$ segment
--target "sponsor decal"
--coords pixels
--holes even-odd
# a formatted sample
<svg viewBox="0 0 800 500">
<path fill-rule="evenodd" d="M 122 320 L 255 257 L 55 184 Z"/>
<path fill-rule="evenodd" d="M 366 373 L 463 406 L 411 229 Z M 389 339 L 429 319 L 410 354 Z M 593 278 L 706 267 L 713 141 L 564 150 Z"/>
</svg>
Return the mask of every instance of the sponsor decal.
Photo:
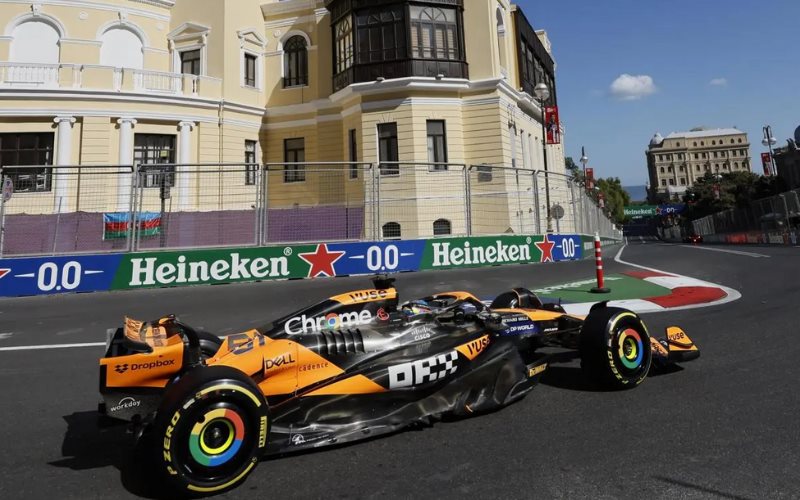
<svg viewBox="0 0 800 500">
<path fill-rule="evenodd" d="M 139 363 L 129 364 L 127 363 L 115 365 L 115 371 L 120 374 L 123 374 L 130 370 L 130 371 L 149 370 L 156 368 L 160 368 L 170 366 L 174 366 L 176 362 L 175 360 L 168 360 L 160 361 L 161 360 L 147 363 Z"/>
<path fill-rule="evenodd" d="M 108 409 L 109 412 L 116 412 L 127 409 L 135 408 L 140 406 L 141 402 L 131 397 L 125 397 L 119 401 L 116 405 L 109 408 Z"/>
<path fill-rule="evenodd" d="M 303 435 L 301 434 L 294 434 L 291 439 L 291 443 L 296 446 L 304 444 L 306 441 Z"/>
<path fill-rule="evenodd" d="M 513 240 L 520 240 L 520 243 L 505 243 L 502 239 L 492 240 L 486 238 L 475 238 L 461 243 L 453 242 L 431 242 L 433 257 L 431 267 L 472 266 L 478 266 L 490 264 L 498 264 L 532 262 L 530 237 L 527 243 L 522 243 L 520 237 Z"/>
<path fill-rule="evenodd" d="M 314 278 L 321 276 L 333 277 L 336 276 L 335 263 L 345 255 L 346 251 L 339 251 L 329 252 L 327 244 L 318 244 L 315 252 L 299 254 L 300 259 L 311 265 L 307 277 Z"/>
<path fill-rule="evenodd" d="M 347 312 L 339 314 L 332 313 L 322 317 L 310 318 L 305 315 L 291 318 L 285 323 L 284 330 L 288 335 L 299 335 L 305 333 L 326 331 L 354 327 L 370 323 L 373 318 L 372 314 L 368 311 L 362 311 Z"/>
<path fill-rule="evenodd" d="M 655 339 L 651 338 L 651 350 L 653 353 L 662 357 L 669 357 L 669 352 L 666 346 L 659 341 Z"/>
<path fill-rule="evenodd" d="M 686 337 L 685 333 L 679 330 L 673 332 L 669 332 L 668 339 L 669 341 L 674 342 L 679 342 L 685 339 L 686 339 Z"/>
<path fill-rule="evenodd" d="M 227 347 L 230 352 L 235 355 L 241 355 L 252 351 L 257 346 L 262 348 L 265 344 L 265 340 L 263 336 L 259 334 L 253 337 L 245 333 L 238 334 L 227 336 Z"/>
<path fill-rule="evenodd" d="M 261 415 L 260 419 L 259 430 L 259 439 L 258 448 L 262 448 L 266 445 L 267 435 L 267 417 Z"/>
<path fill-rule="evenodd" d="M 465 355 L 468 359 L 473 360 L 488 347 L 490 340 L 489 336 L 485 334 L 485 336 L 458 347 L 457 350 L 458 351 Z"/>
<path fill-rule="evenodd" d="M 309 436 L 308 437 L 302 434 L 293 434 L 290 439 L 292 445 L 297 446 L 308 444 L 329 439 L 331 438 L 331 433 L 326 433 L 324 434 Z"/>
<path fill-rule="evenodd" d="M 528 369 L 528 377 L 531 378 L 543 372 L 548 368 L 548 364 L 547 363 L 540 365 Z"/>
<path fill-rule="evenodd" d="M 301 365 L 298 371 L 302 372 L 307 371 L 311 371 L 319 369 L 324 369 L 329 367 L 331 363 L 325 362 L 321 363 L 317 363 Z"/>
<path fill-rule="evenodd" d="M 388 368 L 390 389 L 400 389 L 437 381 L 455 373 L 457 369 L 456 361 L 458 358 L 458 351 L 454 351 L 434 356 L 421 360 L 393 366 Z"/>
<path fill-rule="evenodd" d="M 389 321 L 390 319 L 390 315 L 382 308 L 380 308 L 377 312 L 377 318 L 382 321 Z"/>
<path fill-rule="evenodd" d="M 390 295 L 386 290 L 371 290 L 367 291 L 361 291 L 353 292 L 348 294 L 352 301 L 356 303 L 373 301 L 385 299 Z"/>
<path fill-rule="evenodd" d="M 417 341 L 430 339 L 434 333 L 432 329 L 428 325 L 424 325 L 413 328 L 410 332 L 413 341 Z"/>
<path fill-rule="evenodd" d="M 176 259 L 165 262 L 157 256 L 130 259 L 131 271 L 128 287 L 166 286 L 176 284 L 188 285 L 202 283 L 255 280 L 270 278 L 276 279 L 290 277 L 288 257 L 256 258 L 243 258 L 239 252 L 232 252 L 222 258 L 212 260 L 203 258 L 201 253 L 198 260 L 191 259 L 184 255 L 178 255 Z"/>
<path fill-rule="evenodd" d="M 293 358 L 292 354 L 286 354 L 279 356 L 272 359 L 265 359 L 265 370 L 269 371 L 274 368 L 279 367 L 290 365 L 295 363 L 295 359 Z"/>
<path fill-rule="evenodd" d="M 11 272 L 11 269 L 5 268 L 4 269 L 0 269 L 0 279 L 1 279 Z"/>
</svg>

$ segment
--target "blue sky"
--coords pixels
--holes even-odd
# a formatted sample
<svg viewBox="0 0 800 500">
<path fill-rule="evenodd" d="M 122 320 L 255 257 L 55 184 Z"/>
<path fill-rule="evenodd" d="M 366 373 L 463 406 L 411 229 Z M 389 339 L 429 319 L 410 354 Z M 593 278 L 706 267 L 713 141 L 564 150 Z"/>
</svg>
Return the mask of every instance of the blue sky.
<svg viewBox="0 0 800 500">
<path fill-rule="evenodd" d="M 598 177 L 619 176 L 625 185 L 645 184 L 647 176 L 644 152 L 654 132 L 684 131 L 699 126 L 714 128 L 737 127 L 749 134 L 754 170 L 760 173 L 762 127 L 769 123 L 782 146 L 800 124 L 800 0 L 672 0 L 666 3 L 649 0 L 559 0 L 555 1 L 517 0 L 536 29 L 546 29 L 551 40 L 557 65 L 557 85 L 561 117 L 566 130 L 566 154 L 577 161 L 583 144 Z M 613 83 L 622 75 L 630 75 L 622 78 L 612 90 Z"/>
</svg>

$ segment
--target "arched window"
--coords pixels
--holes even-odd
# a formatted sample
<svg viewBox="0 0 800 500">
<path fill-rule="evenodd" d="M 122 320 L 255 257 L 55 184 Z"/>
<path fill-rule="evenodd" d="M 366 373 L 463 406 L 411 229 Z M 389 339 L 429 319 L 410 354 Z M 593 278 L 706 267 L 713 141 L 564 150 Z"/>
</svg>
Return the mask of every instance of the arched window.
<svg viewBox="0 0 800 500">
<path fill-rule="evenodd" d="M 457 12 L 453 9 L 412 6 L 410 10 L 411 24 L 411 42 L 413 57 L 422 59 L 461 60 L 458 31 Z"/>
<path fill-rule="evenodd" d="M 450 221 L 445 219 L 437 219 L 433 224 L 433 232 L 434 236 L 444 236 L 452 234 L 452 226 Z"/>
<path fill-rule="evenodd" d="M 284 46 L 284 88 L 303 86 L 308 85 L 308 49 L 306 39 L 299 34 L 288 39 Z"/>
<path fill-rule="evenodd" d="M 354 62 L 354 51 L 353 30 L 350 18 L 345 17 L 337 23 L 335 28 L 336 32 L 336 38 L 335 57 L 336 65 L 335 72 L 340 73 L 352 67 Z"/>
<path fill-rule="evenodd" d="M 506 67 L 505 33 L 506 34 L 505 22 L 503 10 L 501 7 L 498 7 L 496 11 L 497 25 L 497 33 L 498 51 L 500 62 L 500 67 Z"/>
<path fill-rule="evenodd" d="M 138 69 L 143 69 L 143 41 L 133 32 L 124 28 L 111 28 L 101 35 L 100 65 Z"/>
<path fill-rule="evenodd" d="M 59 41 L 62 35 L 49 23 L 38 20 L 31 20 L 22 23 L 15 27 L 11 34 L 12 38 L 9 60 L 13 62 L 43 64 L 58 64 L 60 60 L 60 52 Z"/>
<path fill-rule="evenodd" d="M 390 222 L 383 225 L 382 229 L 383 237 L 384 239 L 393 240 L 397 240 L 401 239 L 401 224 L 394 222 Z"/>
</svg>

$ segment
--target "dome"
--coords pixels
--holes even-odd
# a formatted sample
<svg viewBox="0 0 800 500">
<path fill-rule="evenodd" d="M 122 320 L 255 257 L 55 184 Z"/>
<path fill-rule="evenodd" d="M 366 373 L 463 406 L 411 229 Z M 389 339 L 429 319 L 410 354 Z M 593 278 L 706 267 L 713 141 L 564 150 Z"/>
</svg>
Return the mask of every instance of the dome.
<svg viewBox="0 0 800 500">
<path fill-rule="evenodd" d="M 800 125 L 795 131 L 794 133 L 795 143 L 800 144 Z"/>
<path fill-rule="evenodd" d="M 658 146 L 659 146 L 664 142 L 664 138 L 662 137 L 660 133 L 656 133 L 652 139 L 651 138 L 650 145 L 651 147 Z"/>
</svg>

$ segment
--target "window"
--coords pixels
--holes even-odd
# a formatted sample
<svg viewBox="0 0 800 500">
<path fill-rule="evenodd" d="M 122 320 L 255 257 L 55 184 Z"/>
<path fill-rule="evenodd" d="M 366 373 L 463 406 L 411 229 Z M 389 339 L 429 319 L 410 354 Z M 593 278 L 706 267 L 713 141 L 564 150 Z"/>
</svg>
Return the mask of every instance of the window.
<svg viewBox="0 0 800 500">
<path fill-rule="evenodd" d="M 390 222 L 383 225 L 382 230 L 383 238 L 390 240 L 397 240 L 401 239 L 401 224 L 394 222 Z"/>
<path fill-rule="evenodd" d="M 741 138 L 739 138 L 738 141 L 738 143 L 742 143 L 743 142 Z"/>
<path fill-rule="evenodd" d="M 697 142 L 694 142 L 693 145 L 695 147 L 697 147 L 698 143 L 697 145 Z"/>
<path fill-rule="evenodd" d="M 676 145 L 676 147 L 680 147 L 681 146 L 680 142 L 677 142 Z"/>
<path fill-rule="evenodd" d="M 185 51 L 180 53 L 181 69 L 181 73 L 186 74 L 199 76 L 201 73 L 201 49 Z"/>
<path fill-rule="evenodd" d="M 299 35 L 290 37 L 284 47 L 284 88 L 303 86 L 308 85 L 308 52 L 306 39 Z"/>
<path fill-rule="evenodd" d="M 718 157 L 718 152 L 714 151 L 716 152 L 713 152 L 713 157 L 716 158 Z"/>
<path fill-rule="evenodd" d="M 335 72 L 340 73 L 352 67 L 354 62 L 354 54 L 353 31 L 350 17 L 345 17 L 336 24 L 335 29 L 336 38 L 335 41 Z"/>
<path fill-rule="evenodd" d="M 144 61 L 143 42 L 134 32 L 124 28 L 111 28 L 101 36 L 100 65 L 122 68 L 142 69 Z"/>
<path fill-rule="evenodd" d="M 696 167 L 696 171 L 698 172 L 700 171 L 700 167 L 698 164 Z"/>
<path fill-rule="evenodd" d="M 735 140 L 733 138 L 730 140 L 730 144 L 735 144 Z"/>
<path fill-rule="evenodd" d="M 146 174 L 144 180 L 144 187 L 148 188 L 161 187 L 162 183 L 168 187 L 175 185 L 175 147 L 176 137 L 172 135 L 148 134 L 135 134 L 134 143 L 134 163 L 146 166 Z M 173 166 L 159 167 L 158 164 L 169 164 Z"/>
<path fill-rule="evenodd" d="M 686 180 L 685 178 L 681 178 L 680 181 L 680 185 L 685 186 L 686 184 Z"/>
<path fill-rule="evenodd" d="M 422 59 L 461 60 L 458 31 L 457 14 L 455 9 L 411 6 L 410 10 L 411 24 L 411 44 L 413 57 Z"/>
<path fill-rule="evenodd" d="M 434 236 L 442 236 L 451 235 L 452 231 L 451 222 L 445 219 L 437 219 L 433 224 L 433 232 Z"/>
<path fill-rule="evenodd" d="M 716 140 L 712 141 L 712 145 L 716 145 L 716 141 L 714 141 Z"/>
<path fill-rule="evenodd" d="M 397 123 L 384 123 L 378 125 L 380 171 L 382 175 L 399 175 L 399 165 L 395 164 L 390 164 L 386 165 L 385 163 L 395 163 L 399 161 L 397 127 Z"/>
<path fill-rule="evenodd" d="M 438 164 L 446 164 L 448 161 L 446 135 L 445 121 L 441 120 L 429 120 L 427 123 L 427 137 L 428 159 L 429 163 Z M 432 166 L 432 170 L 447 170 L 447 165 L 436 165 Z"/>
<path fill-rule="evenodd" d="M 250 140 L 246 140 L 245 143 L 245 185 L 256 185 L 257 173 L 258 169 L 256 155 L 257 145 L 256 141 Z"/>
<path fill-rule="evenodd" d="M 24 22 L 15 27 L 11 34 L 11 42 L 9 56 L 9 61 L 42 64 L 58 64 L 60 60 L 60 43 L 61 33 L 49 23 L 35 18 Z"/>
<path fill-rule="evenodd" d="M 377 9 L 360 12 L 357 17 L 358 35 L 358 63 L 363 64 L 378 62 L 391 61 L 407 57 L 405 15 L 405 6 L 387 6 Z"/>
<path fill-rule="evenodd" d="M 4 167 L 3 174 L 10 177 L 14 185 L 15 192 L 21 193 L 32 192 L 45 192 L 51 190 L 51 168 L 19 169 L 10 168 L 14 166 L 44 166 L 53 164 L 54 133 L 9 133 L 0 135 L 0 164 Z"/>
<path fill-rule="evenodd" d="M 694 153 L 694 159 L 699 159 L 699 155 L 698 153 Z"/>
<path fill-rule="evenodd" d="M 666 187 L 667 183 L 666 179 L 662 179 L 661 181 L 661 185 Z"/>
<path fill-rule="evenodd" d="M 701 141 L 701 146 L 704 146 L 705 145 L 704 141 Z"/>
<path fill-rule="evenodd" d="M 674 187 L 675 183 L 675 180 L 671 178 L 670 180 L 669 178 L 669 185 L 673 185 Z"/>
<path fill-rule="evenodd" d="M 304 138 L 284 139 L 284 160 L 287 165 L 284 166 L 284 182 L 288 183 L 305 181 L 305 165 L 301 165 L 305 162 L 305 151 Z"/>
<path fill-rule="evenodd" d="M 349 161 L 351 162 L 350 167 L 350 179 L 357 179 L 359 171 L 358 158 L 357 135 L 357 130 L 352 128 L 349 132 Z"/>
<path fill-rule="evenodd" d="M 668 172 L 672 173 L 673 171 L 673 167 L 671 166 L 668 167 Z"/>
<path fill-rule="evenodd" d="M 660 167 L 660 171 L 662 174 L 665 173 L 665 169 L 664 167 Z"/>
<path fill-rule="evenodd" d="M 254 54 L 244 53 L 244 85 L 252 88 L 256 88 L 256 72 L 257 58 Z"/>
<path fill-rule="evenodd" d="M 737 171 L 739 168 L 739 163 L 737 162 L 734 163 L 734 167 Z"/>
<path fill-rule="evenodd" d="M 685 166 L 681 165 L 683 166 L 680 166 L 680 171 L 683 172 L 685 171 Z"/>
</svg>

